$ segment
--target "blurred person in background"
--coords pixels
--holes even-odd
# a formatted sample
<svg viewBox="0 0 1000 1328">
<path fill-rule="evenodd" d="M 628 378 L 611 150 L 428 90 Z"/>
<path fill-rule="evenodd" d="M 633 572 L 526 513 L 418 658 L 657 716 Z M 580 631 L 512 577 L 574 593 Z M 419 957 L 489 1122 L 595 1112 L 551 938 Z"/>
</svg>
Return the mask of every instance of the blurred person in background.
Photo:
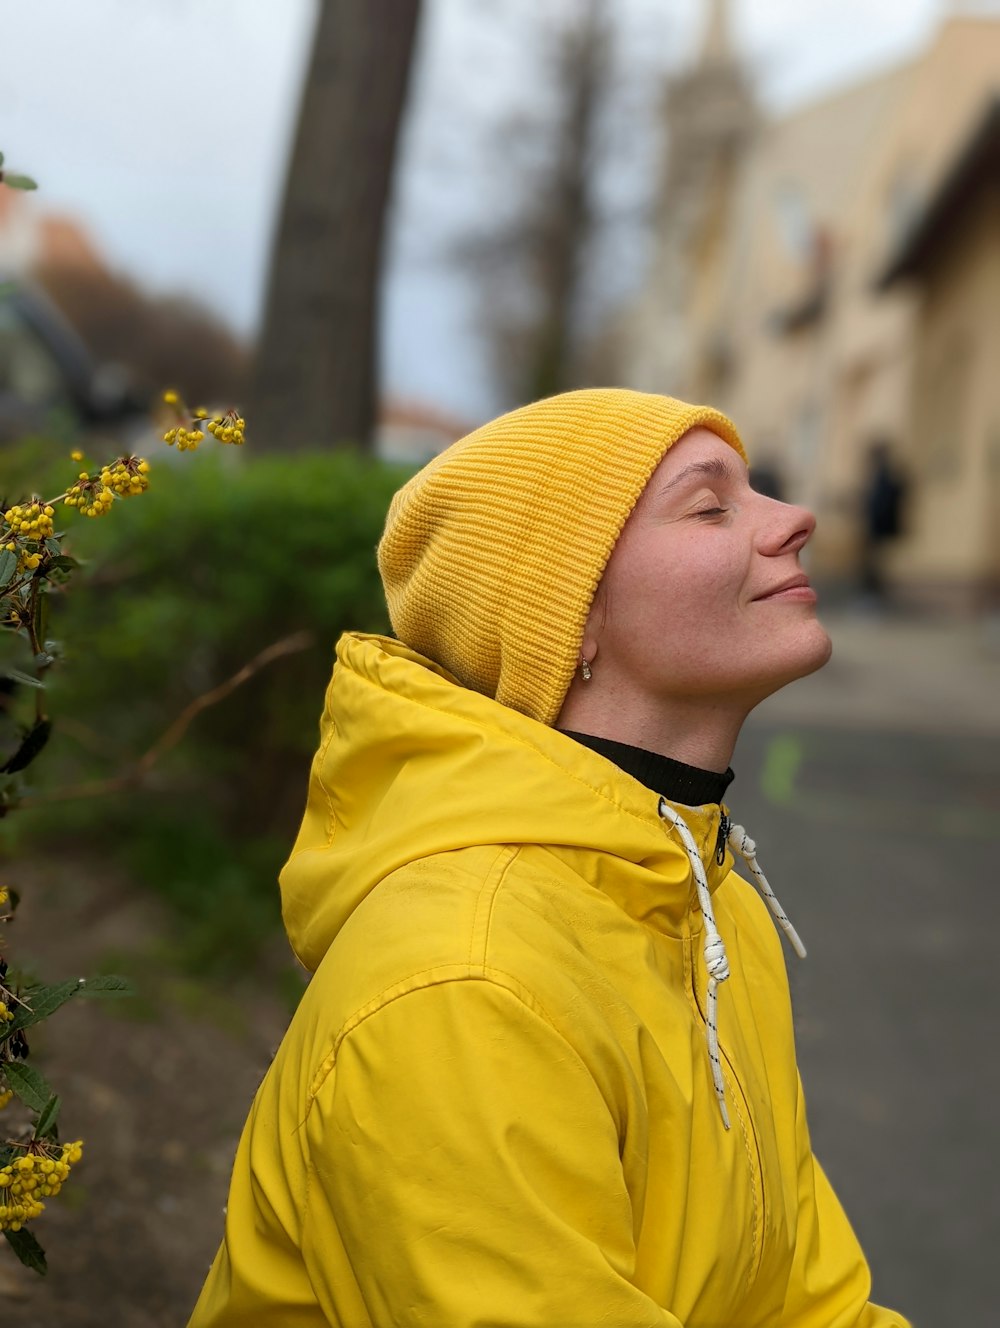
<svg viewBox="0 0 1000 1328">
<path fill-rule="evenodd" d="M 880 439 L 872 443 L 868 450 L 862 509 L 863 535 L 861 570 L 861 589 L 866 602 L 876 607 L 887 607 L 888 591 L 885 566 L 885 548 L 902 535 L 907 487 L 905 478 L 893 458 L 889 442 Z"/>
<path fill-rule="evenodd" d="M 347 633 L 339 642 L 301 831 L 281 878 L 285 927 L 312 980 L 256 1097 L 236 1155 L 223 1241 L 191 1321 L 192 1328 L 357 1328 L 610 1325 L 614 1328 L 904 1328 L 904 1318 L 870 1303 L 870 1272 L 848 1222 L 810 1148 L 778 925 L 802 948 L 725 802 L 733 748 L 746 714 L 770 693 L 824 665 L 831 649 L 798 557 L 815 527 L 811 514 L 752 490 L 739 433 L 722 413 L 656 395 L 609 389 L 566 393 L 517 410 L 472 433 L 431 462 L 394 497 L 378 552 L 395 638 Z M 738 854 L 758 889 L 732 871 Z"/>
</svg>

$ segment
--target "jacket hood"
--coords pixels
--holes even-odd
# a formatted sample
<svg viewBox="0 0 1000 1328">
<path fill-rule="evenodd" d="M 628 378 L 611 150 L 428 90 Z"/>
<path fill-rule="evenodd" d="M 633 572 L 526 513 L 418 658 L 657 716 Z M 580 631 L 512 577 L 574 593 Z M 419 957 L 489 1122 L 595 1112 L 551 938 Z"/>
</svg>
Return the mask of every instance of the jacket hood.
<svg viewBox="0 0 1000 1328">
<path fill-rule="evenodd" d="M 658 814 L 659 797 L 600 755 L 554 729 L 459 684 L 446 670 L 391 638 L 349 632 L 340 639 L 321 723 L 320 745 L 312 765 L 305 814 L 293 851 L 280 876 L 283 918 L 295 954 L 313 972 L 349 917 L 380 880 L 410 862 L 478 845 L 533 844 L 570 858 L 590 883 L 610 894 L 632 916 L 667 933 L 678 934 L 695 899 L 691 862 L 677 836 Z M 697 845 L 713 891 L 728 872 L 732 859 L 717 864 L 714 852 L 721 813 L 718 805 L 680 809 Z"/>
</svg>

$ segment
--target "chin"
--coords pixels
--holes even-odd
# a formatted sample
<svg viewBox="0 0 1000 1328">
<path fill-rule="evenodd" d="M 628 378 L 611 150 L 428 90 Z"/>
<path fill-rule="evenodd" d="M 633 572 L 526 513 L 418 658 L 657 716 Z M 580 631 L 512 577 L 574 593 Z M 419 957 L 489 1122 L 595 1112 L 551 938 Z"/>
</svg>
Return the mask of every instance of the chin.
<svg viewBox="0 0 1000 1328">
<path fill-rule="evenodd" d="M 813 620 L 809 628 L 795 644 L 795 648 L 789 652 L 788 671 L 773 690 L 816 672 L 828 662 L 832 653 L 832 642 L 830 636 L 817 620 Z"/>
<path fill-rule="evenodd" d="M 829 660 L 833 652 L 833 644 L 830 635 L 817 619 L 814 623 L 815 653 L 815 659 L 808 669 L 808 673 L 814 672 L 825 665 Z"/>
<path fill-rule="evenodd" d="M 776 660 L 773 667 L 759 677 L 759 686 L 753 689 L 755 705 L 788 685 L 817 671 L 827 663 L 832 653 L 832 644 L 828 632 L 814 619 L 800 635 L 783 650 L 780 661 Z"/>
</svg>

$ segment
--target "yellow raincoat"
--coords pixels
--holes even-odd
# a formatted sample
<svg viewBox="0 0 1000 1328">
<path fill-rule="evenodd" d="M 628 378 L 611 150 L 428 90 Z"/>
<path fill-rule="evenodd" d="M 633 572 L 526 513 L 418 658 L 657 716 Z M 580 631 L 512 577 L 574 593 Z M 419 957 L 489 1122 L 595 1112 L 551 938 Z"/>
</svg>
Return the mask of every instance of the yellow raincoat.
<svg viewBox="0 0 1000 1328">
<path fill-rule="evenodd" d="M 810 1150 L 781 943 L 757 892 L 716 859 L 719 807 L 680 808 L 700 850 L 731 971 L 718 999 L 724 1087 L 732 1128 L 724 1129 L 706 1052 L 703 928 L 689 858 L 658 810 L 658 797 L 604 758 L 557 731 L 465 688 L 436 665 L 388 638 L 348 634 L 339 643 L 302 829 L 281 879 L 286 926 L 297 953 L 314 976 L 252 1107 L 236 1158 L 222 1244 L 189 1328 L 488 1328 L 906 1328 L 903 1317 L 869 1303 L 870 1275 L 852 1230 Z"/>
</svg>

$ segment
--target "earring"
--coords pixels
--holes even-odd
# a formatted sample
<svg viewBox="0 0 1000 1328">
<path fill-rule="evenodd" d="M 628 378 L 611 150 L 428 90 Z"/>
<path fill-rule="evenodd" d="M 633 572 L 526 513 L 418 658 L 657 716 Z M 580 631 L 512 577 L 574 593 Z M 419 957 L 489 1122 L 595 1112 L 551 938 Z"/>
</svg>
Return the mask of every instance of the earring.
<svg viewBox="0 0 1000 1328">
<path fill-rule="evenodd" d="M 592 671 L 589 663 L 585 658 L 581 657 L 580 666 L 581 668 L 582 678 L 584 682 L 590 682 L 592 675 Z"/>
</svg>

